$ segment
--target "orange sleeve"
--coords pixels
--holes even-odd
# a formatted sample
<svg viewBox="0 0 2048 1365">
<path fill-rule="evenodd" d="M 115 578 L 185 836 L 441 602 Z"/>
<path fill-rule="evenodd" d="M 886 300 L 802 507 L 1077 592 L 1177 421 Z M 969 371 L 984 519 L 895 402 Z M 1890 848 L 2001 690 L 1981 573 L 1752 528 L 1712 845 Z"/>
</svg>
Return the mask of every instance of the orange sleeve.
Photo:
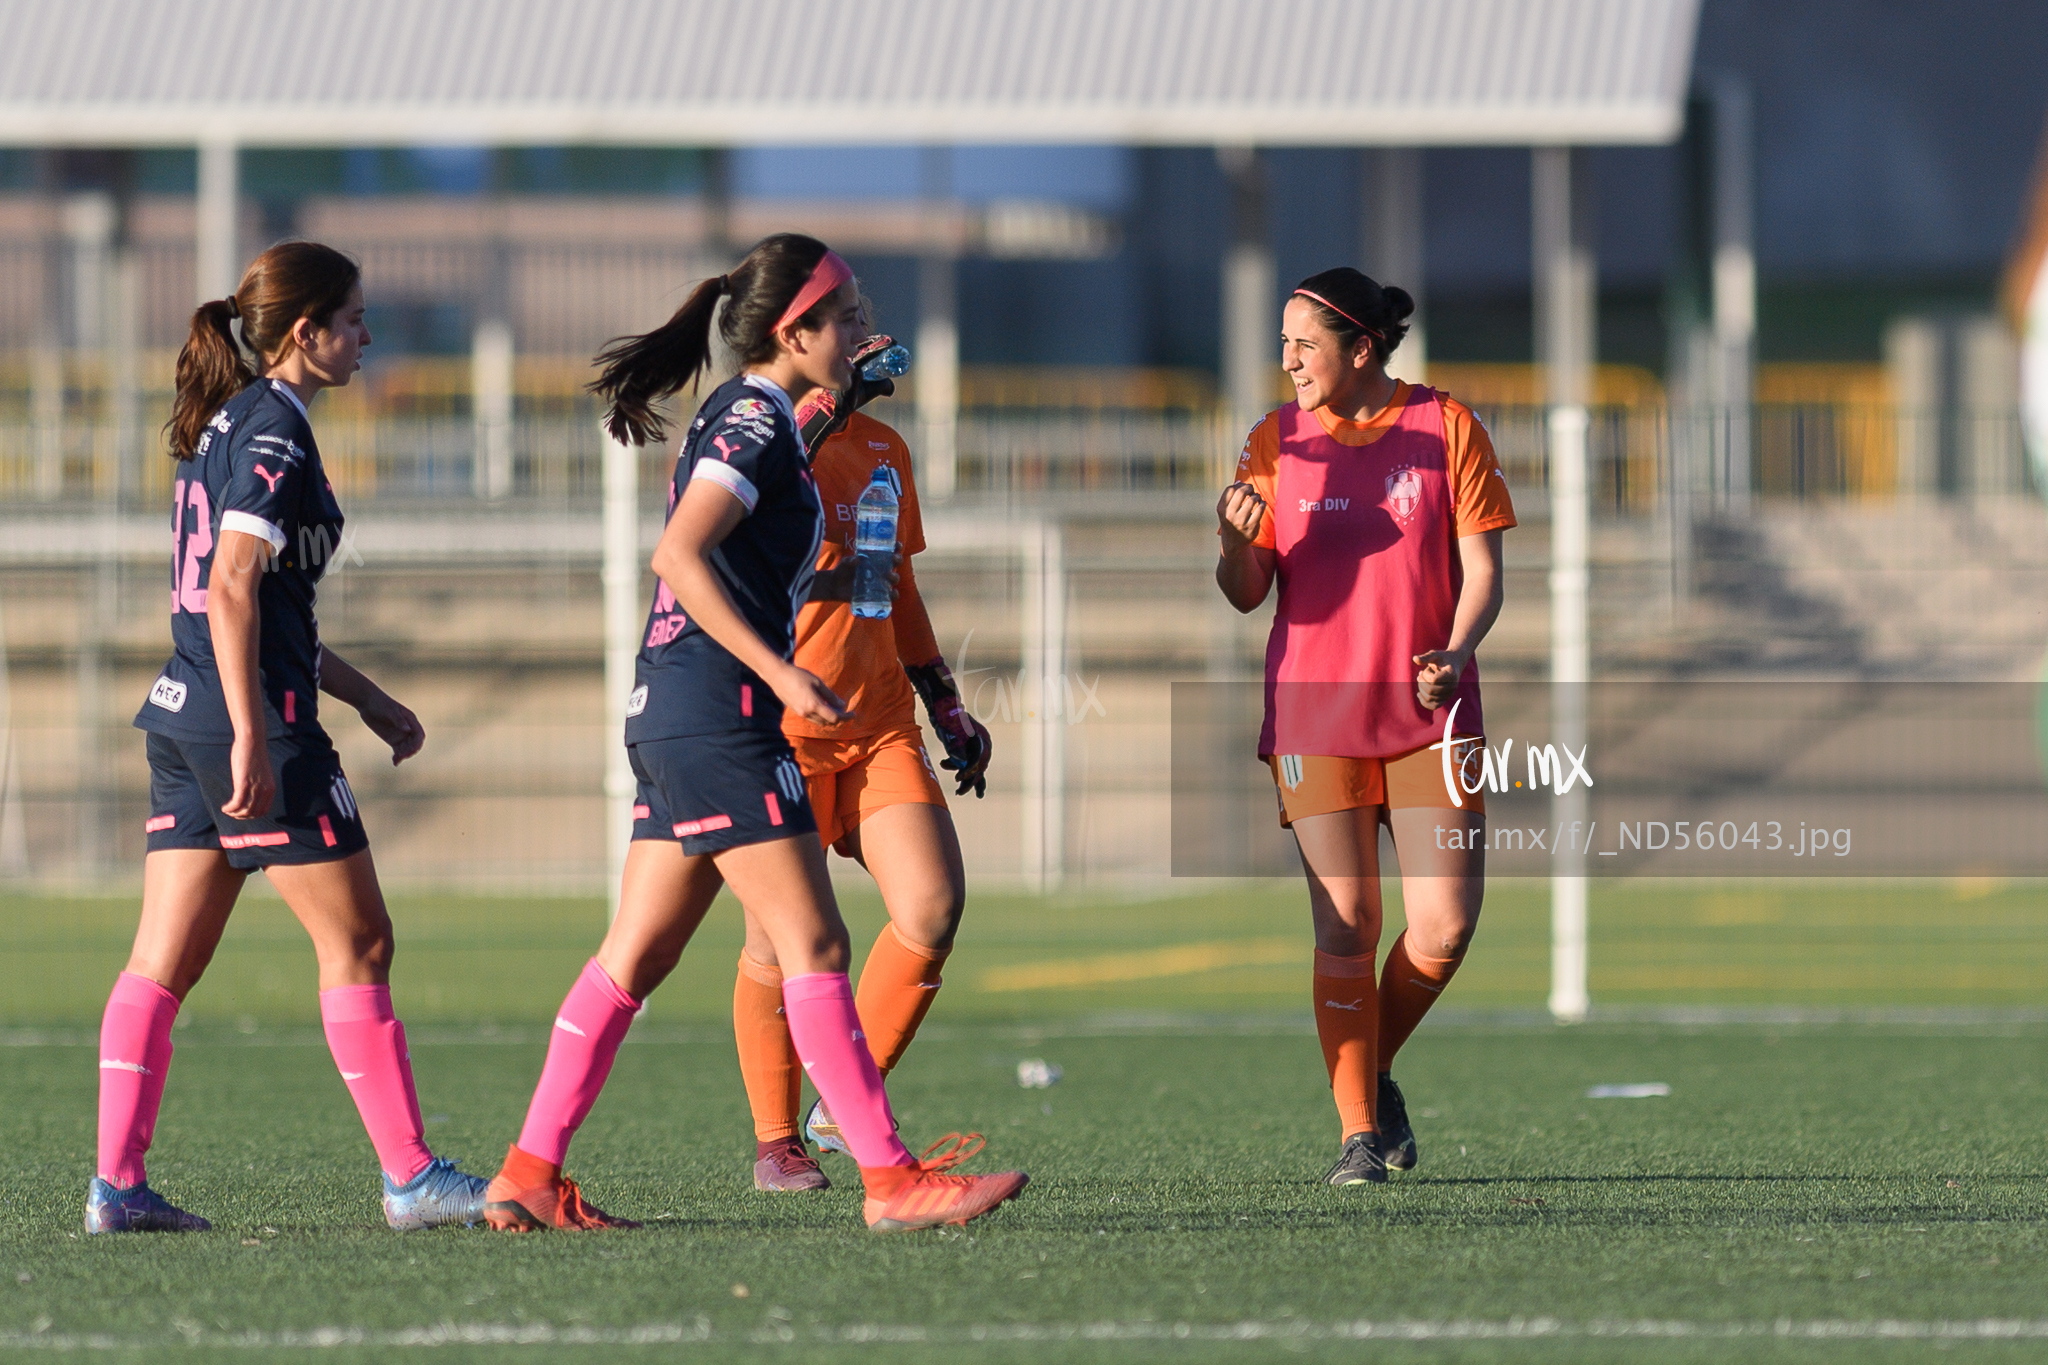
<svg viewBox="0 0 2048 1365">
<path fill-rule="evenodd" d="M 1460 538 L 1490 531 L 1514 527 L 1518 524 L 1507 484 L 1486 429 L 1469 407 L 1447 397 L 1442 400 L 1449 472 L 1453 494 L 1455 535 Z"/>
<path fill-rule="evenodd" d="M 941 658 L 941 653 L 929 615 L 916 585 L 911 559 L 906 555 L 899 572 L 899 595 L 892 610 L 898 658 L 906 667 L 928 664 Z"/>
<path fill-rule="evenodd" d="M 898 537 L 907 557 L 922 552 L 925 548 L 920 506 L 912 472 L 912 460 L 907 444 L 899 434 L 884 424 L 876 421 L 871 424 L 881 433 L 880 439 L 888 440 L 895 448 L 896 463 L 901 485 L 899 508 Z"/>
<path fill-rule="evenodd" d="M 1258 424 L 1248 436 L 1232 481 L 1249 483 L 1267 507 L 1254 543 L 1260 547 L 1273 550 L 1277 545 L 1273 509 L 1275 502 L 1277 478 L 1278 432 L 1276 421 L 1270 415 Z"/>
</svg>

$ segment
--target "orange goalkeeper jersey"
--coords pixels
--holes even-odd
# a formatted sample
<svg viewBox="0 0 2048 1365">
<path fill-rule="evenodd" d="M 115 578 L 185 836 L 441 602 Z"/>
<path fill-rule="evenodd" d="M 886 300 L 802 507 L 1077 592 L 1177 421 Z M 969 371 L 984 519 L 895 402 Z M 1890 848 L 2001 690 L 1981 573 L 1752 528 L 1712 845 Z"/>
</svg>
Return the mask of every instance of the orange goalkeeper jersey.
<svg viewBox="0 0 2048 1365">
<path fill-rule="evenodd" d="M 899 595 L 889 619 L 856 618 L 847 601 L 811 601 L 800 608 L 795 635 L 794 663 L 824 680 L 855 712 L 855 718 L 835 727 L 819 727 L 786 711 L 783 728 L 789 737 L 850 739 L 915 722 L 914 693 L 903 665 L 928 663 L 940 657 L 936 641 L 916 589 L 910 558 L 925 548 L 908 447 L 896 430 L 862 413 L 855 413 L 844 428 L 823 444 L 812 464 L 826 526 L 816 567 L 821 573 L 839 567 L 854 554 L 855 506 L 879 466 L 894 474 L 899 492 L 898 539 L 905 557 L 899 568 Z"/>
</svg>

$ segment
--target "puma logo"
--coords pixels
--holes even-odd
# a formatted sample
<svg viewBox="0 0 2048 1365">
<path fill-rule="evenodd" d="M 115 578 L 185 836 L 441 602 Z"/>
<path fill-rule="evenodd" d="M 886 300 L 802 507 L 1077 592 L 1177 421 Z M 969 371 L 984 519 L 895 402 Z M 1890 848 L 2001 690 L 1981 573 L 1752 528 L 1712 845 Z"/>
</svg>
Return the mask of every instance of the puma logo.
<svg viewBox="0 0 2048 1365">
<path fill-rule="evenodd" d="M 736 452 L 734 447 L 728 445 L 722 435 L 714 435 L 712 439 L 714 445 L 720 452 L 722 456 L 729 463 L 732 456 Z"/>
<path fill-rule="evenodd" d="M 1329 1008 L 1354 1012 L 1362 1011 L 1363 1007 L 1362 1000 L 1347 1004 L 1332 1000 L 1325 1000 L 1324 1005 Z"/>
<path fill-rule="evenodd" d="M 283 475 L 283 470 L 274 476 L 260 464 L 251 466 L 255 473 L 264 478 L 271 492 L 275 495 L 279 482 Z"/>
</svg>

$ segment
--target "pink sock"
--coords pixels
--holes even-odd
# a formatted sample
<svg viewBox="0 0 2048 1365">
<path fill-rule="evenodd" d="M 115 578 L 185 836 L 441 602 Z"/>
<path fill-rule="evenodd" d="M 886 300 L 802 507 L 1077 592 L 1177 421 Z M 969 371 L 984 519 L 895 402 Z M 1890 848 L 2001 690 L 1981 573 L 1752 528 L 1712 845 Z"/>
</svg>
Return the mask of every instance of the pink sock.
<svg viewBox="0 0 2048 1365">
<path fill-rule="evenodd" d="M 916 1161 L 896 1135 L 888 1100 L 856 1012 L 851 986 L 846 973 L 818 973 L 786 977 L 782 986 L 789 1032 L 805 1071 L 829 1109 L 857 1163 L 863 1167 L 908 1166 Z"/>
<path fill-rule="evenodd" d="M 521 1150 L 560 1167 L 571 1139 L 589 1113 L 603 1087 L 640 1003 L 614 982 L 595 959 L 590 960 L 564 1000 L 554 1024 L 546 1060 L 517 1144 Z"/>
<path fill-rule="evenodd" d="M 320 991 L 320 1004 L 327 1042 L 375 1148 L 381 1169 L 396 1184 L 405 1185 L 434 1159 L 423 1139 L 423 1127 L 402 1023 L 394 1017 L 388 985 L 354 985 Z"/>
<path fill-rule="evenodd" d="M 180 1005 L 176 997 L 156 982 L 124 971 L 117 977 L 103 1016 L 99 1055 L 100 1067 L 97 1174 L 120 1190 L 145 1182 L 144 1156 L 150 1147 L 172 1052 L 171 1029 Z"/>
</svg>

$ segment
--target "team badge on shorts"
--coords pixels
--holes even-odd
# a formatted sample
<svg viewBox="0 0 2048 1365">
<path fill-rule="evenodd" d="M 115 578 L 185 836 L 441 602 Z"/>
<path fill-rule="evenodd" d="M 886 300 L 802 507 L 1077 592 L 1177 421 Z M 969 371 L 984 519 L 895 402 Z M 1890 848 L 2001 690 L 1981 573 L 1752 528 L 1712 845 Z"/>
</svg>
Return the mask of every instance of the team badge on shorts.
<svg viewBox="0 0 2048 1365">
<path fill-rule="evenodd" d="M 805 799 L 806 787 L 800 768 L 792 758 L 784 757 L 777 762 L 775 772 L 776 783 L 784 799 L 794 804 L 800 804 Z"/>
<path fill-rule="evenodd" d="M 1413 468 L 1401 467 L 1386 477 L 1387 504 L 1399 519 L 1405 520 L 1412 516 L 1420 502 L 1422 494 L 1421 480 Z"/>
</svg>

